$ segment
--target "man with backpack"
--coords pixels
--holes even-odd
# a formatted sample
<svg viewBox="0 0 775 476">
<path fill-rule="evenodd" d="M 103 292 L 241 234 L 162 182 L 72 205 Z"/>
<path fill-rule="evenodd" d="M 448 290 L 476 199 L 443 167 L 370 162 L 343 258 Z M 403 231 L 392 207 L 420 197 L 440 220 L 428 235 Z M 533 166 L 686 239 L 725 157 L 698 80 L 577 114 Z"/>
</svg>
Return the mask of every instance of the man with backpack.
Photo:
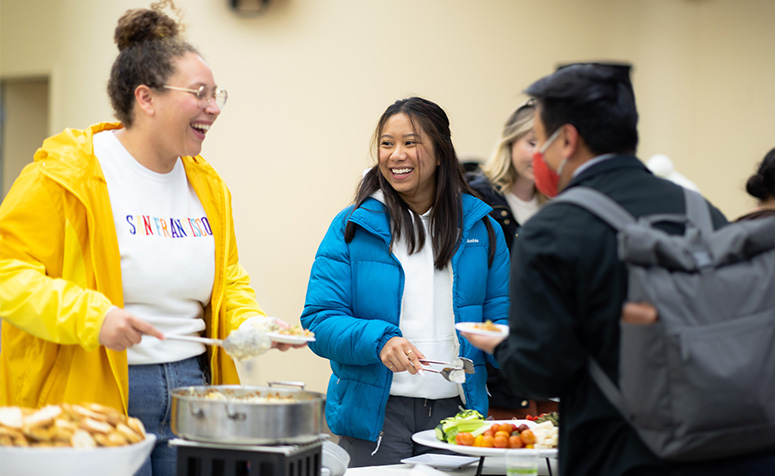
<svg viewBox="0 0 775 476">
<path fill-rule="evenodd" d="M 514 391 L 535 399 L 560 397 L 559 465 L 561 474 L 574 476 L 715 475 L 775 475 L 775 450 L 760 449 L 719 457 L 664 458 L 657 455 L 604 393 L 590 372 L 590 359 L 612 382 L 620 382 L 620 322 L 628 294 L 628 268 L 620 259 L 616 230 L 589 210 L 562 201 L 562 194 L 555 204 L 551 202 L 526 223 L 514 245 L 512 260 L 510 335 L 506 338 L 463 334 L 474 346 L 494 354 Z M 567 65 L 527 87 L 526 93 L 537 101 L 535 132 L 539 149 L 532 162 L 538 190 L 552 197 L 579 187 L 591 188 L 613 200 L 635 218 L 659 215 L 683 215 L 688 212 L 683 188 L 669 181 L 655 177 L 635 155 L 638 140 L 637 115 L 629 65 L 590 63 Z M 657 317 L 649 306 L 629 307 L 634 313 L 625 317 L 646 329 Z M 720 229 L 728 223 L 720 212 L 700 199 L 701 207 L 710 209 L 709 229 Z M 684 234 L 684 223 L 666 222 L 654 226 L 672 235 Z M 643 394 L 643 398 L 661 399 L 661 395 Z M 733 408 L 718 408 L 717 412 L 735 412 Z M 728 356 L 717 355 L 720 363 Z"/>
</svg>

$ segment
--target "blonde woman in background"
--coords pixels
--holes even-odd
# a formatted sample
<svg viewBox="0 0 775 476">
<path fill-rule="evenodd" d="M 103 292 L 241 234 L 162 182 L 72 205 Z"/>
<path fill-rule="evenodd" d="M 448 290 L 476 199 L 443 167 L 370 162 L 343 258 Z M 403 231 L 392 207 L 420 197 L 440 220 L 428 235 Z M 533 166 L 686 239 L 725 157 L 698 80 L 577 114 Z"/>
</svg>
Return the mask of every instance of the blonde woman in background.
<svg viewBox="0 0 775 476">
<path fill-rule="evenodd" d="M 545 196 L 536 190 L 532 167 L 532 156 L 535 151 L 535 137 L 533 131 L 533 117 L 534 107 L 531 102 L 526 102 L 519 107 L 509 116 L 492 156 L 479 170 L 466 174 L 469 183 L 493 209 L 491 216 L 496 219 L 503 229 L 508 244 L 510 247 L 522 224 L 530 218 L 546 200 Z"/>
<path fill-rule="evenodd" d="M 470 185 L 493 210 L 489 213 L 501 226 L 510 249 L 522 226 L 539 208 L 547 200 L 546 196 L 537 191 L 535 186 L 532 165 L 533 155 L 536 150 L 536 139 L 533 130 L 534 104 L 529 100 L 512 112 L 507 120 L 492 156 L 480 169 L 466 174 L 466 178 Z M 490 397 L 489 415 L 497 419 L 523 418 L 526 414 L 537 415 L 545 412 L 556 411 L 557 403 L 550 401 L 531 401 L 511 392 L 497 369 L 487 364 L 488 377 L 487 384 Z"/>
</svg>

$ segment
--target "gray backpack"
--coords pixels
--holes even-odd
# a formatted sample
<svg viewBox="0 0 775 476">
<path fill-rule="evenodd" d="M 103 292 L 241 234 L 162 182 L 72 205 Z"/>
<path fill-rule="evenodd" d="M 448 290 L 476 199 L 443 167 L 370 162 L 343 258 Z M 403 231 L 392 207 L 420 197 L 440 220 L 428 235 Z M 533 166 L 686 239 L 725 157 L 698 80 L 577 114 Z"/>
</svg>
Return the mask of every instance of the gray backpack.
<svg viewBox="0 0 775 476">
<path fill-rule="evenodd" d="M 577 186 L 563 193 L 551 203 L 571 203 L 586 209 L 617 230 L 619 259 L 628 267 L 628 302 L 648 302 L 658 310 L 658 320 L 652 324 L 620 323 L 619 385 L 613 383 L 591 357 L 588 370 L 602 391 L 657 456 L 670 461 L 699 461 L 749 453 L 775 446 L 775 217 L 735 223 L 714 231 L 709 208 L 700 194 L 685 190 L 687 215 L 655 215 L 636 219 L 610 198 L 592 189 Z M 670 235 L 652 225 L 666 221 L 680 222 L 686 226 L 684 235 Z"/>
</svg>

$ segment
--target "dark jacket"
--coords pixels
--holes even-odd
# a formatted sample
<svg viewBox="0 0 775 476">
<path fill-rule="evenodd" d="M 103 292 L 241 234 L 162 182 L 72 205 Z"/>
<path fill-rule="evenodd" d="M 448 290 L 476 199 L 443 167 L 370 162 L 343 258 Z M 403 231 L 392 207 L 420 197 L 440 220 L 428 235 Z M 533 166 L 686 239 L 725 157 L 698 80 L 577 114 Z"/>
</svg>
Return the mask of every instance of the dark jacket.
<svg viewBox="0 0 775 476">
<path fill-rule="evenodd" d="M 500 225 L 503 231 L 509 249 L 511 249 L 514 239 L 518 234 L 521 225 L 517 220 L 508 204 L 504 195 L 495 188 L 484 174 L 480 171 L 466 173 L 465 177 L 469 184 L 477 193 L 483 201 L 492 207 L 490 214 Z"/>
<path fill-rule="evenodd" d="M 532 398 L 560 396 L 560 415 L 559 464 L 562 474 L 577 476 L 593 475 L 618 476 L 640 467 L 640 474 L 670 474 L 673 468 L 689 469 L 689 474 L 775 474 L 775 468 L 763 466 L 764 472 L 745 472 L 751 458 L 717 461 L 702 464 L 668 465 L 655 456 L 600 391 L 587 372 L 587 356 L 592 355 L 612 380 L 618 381 L 619 339 L 619 321 L 627 290 L 626 267 L 618 260 L 615 231 L 590 213 L 570 204 L 550 204 L 541 210 L 523 227 L 512 251 L 510 336 L 494 350 L 503 373 L 517 389 Z M 581 185 L 593 188 L 609 196 L 636 217 L 660 213 L 685 213 L 683 190 L 673 183 L 653 176 L 635 156 L 620 155 L 585 169 L 569 183 L 568 188 Z M 718 209 L 712 208 L 714 225 L 717 229 L 727 223 Z M 665 230 L 675 234 L 684 231 L 675 224 Z"/>
<path fill-rule="evenodd" d="M 517 220 L 507 202 L 505 196 L 494 187 L 489 180 L 479 169 L 478 170 L 466 173 L 465 177 L 469 184 L 485 203 L 493 207 L 490 216 L 496 220 L 503 230 L 507 245 L 511 249 L 514 239 L 518 235 L 521 225 Z M 490 397 L 489 402 L 491 407 L 514 409 L 527 408 L 529 403 L 526 398 L 510 390 L 508 384 L 500 374 L 499 370 L 488 363 L 487 368 L 488 375 L 487 386 Z"/>
<path fill-rule="evenodd" d="M 737 222 L 742 221 L 753 220 L 775 216 L 775 209 L 762 209 L 760 210 L 753 211 L 738 217 L 735 221 Z"/>
</svg>

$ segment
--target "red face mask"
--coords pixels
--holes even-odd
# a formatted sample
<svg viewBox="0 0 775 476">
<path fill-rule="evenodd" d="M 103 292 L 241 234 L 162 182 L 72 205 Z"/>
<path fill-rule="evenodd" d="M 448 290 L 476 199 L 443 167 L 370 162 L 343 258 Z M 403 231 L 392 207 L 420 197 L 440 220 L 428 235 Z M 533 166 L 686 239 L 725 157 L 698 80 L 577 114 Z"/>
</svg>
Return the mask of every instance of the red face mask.
<svg viewBox="0 0 775 476">
<path fill-rule="evenodd" d="M 556 140 L 562 128 L 558 128 L 543 145 L 540 149 L 533 154 L 533 170 L 536 188 L 542 193 L 549 197 L 555 197 L 558 193 L 559 175 L 562 171 L 567 159 L 562 160 L 557 172 L 553 171 L 544 160 L 543 154 L 548 147 Z"/>
</svg>

